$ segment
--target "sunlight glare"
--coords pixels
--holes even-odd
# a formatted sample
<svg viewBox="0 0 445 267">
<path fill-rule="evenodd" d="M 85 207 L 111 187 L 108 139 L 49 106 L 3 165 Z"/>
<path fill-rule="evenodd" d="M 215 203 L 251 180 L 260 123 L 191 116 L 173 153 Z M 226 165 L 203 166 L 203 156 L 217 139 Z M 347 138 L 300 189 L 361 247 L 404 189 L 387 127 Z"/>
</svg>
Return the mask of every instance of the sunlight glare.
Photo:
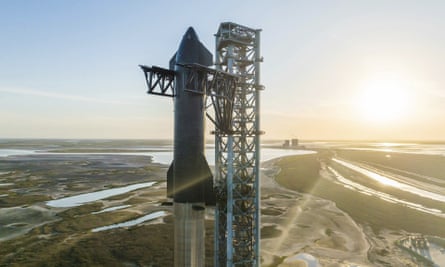
<svg viewBox="0 0 445 267">
<path fill-rule="evenodd" d="M 399 80 L 389 79 L 381 79 L 368 82 L 366 84 L 362 89 L 357 103 L 365 120 L 373 122 L 391 122 L 402 119 L 405 117 L 408 110 L 409 102 L 408 94 L 406 88 Z"/>
</svg>

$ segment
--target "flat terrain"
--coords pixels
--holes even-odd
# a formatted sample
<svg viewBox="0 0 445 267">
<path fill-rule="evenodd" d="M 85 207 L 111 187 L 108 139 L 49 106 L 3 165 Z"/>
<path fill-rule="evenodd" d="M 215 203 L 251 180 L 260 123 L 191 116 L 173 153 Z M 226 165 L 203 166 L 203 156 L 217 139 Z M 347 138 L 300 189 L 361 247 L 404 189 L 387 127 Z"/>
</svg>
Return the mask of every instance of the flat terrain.
<svg viewBox="0 0 445 267">
<path fill-rule="evenodd" d="M 173 218 L 170 205 L 165 205 L 165 176 L 167 166 L 151 162 L 151 158 L 146 156 L 83 154 L 61 154 L 0 157 L 0 266 L 173 266 Z M 333 167 L 347 177 L 361 178 L 329 160 L 334 156 L 339 156 L 340 151 L 320 150 L 318 154 L 293 156 L 270 161 L 263 164 L 261 177 L 262 201 L 262 266 L 304 266 L 302 261 L 297 259 L 301 255 L 311 255 L 323 266 L 418 266 L 420 261 L 396 245 L 397 241 L 414 234 L 444 237 L 443 219 L 357 192 L 338 183 L 327 167 Z M 56 208 L 47 206 L 46 201 L 59 198 L 151 181 L 156 182 L 153 186 L 106 198 L 76 207 Z M 92 233 L 95 228 L 132 220 L 157 211 L 165 211 L 166 215 L 132 227 L 126 227 Z M 206 232 L 206 266 L 213 266 L 213 230 L 212 209 L 207 210 Z M 60 144 L 52 149 L 63 152 L 110 152 L 93 142 L 81 147 Z M 139 143 L 130 148 L 122 144 L 111 146 L 115 153 L 141 151 Z M 342 158 L 372 165 L 383 164 L 370 159 L 362 160 L 358 155 L 341 154 Z M 414 175 L 434 175 L 416 170 L 409 170 Z M 384 170 L 397 169 L 401 167 L 386 164 Z M 25 146 L 15 148 L 30 149 Z"/>
<path fill-rule="evenodd" d="M 359 174 L 341 166 L 331 160 L 332 156 L 341 156 L 361 162 L 363 158 L 367 158 L 367 163 L 376 165 L 380 159 L 388 160 L 387 153 L 360 151 L 336 151 L 337 153 L 321 151 L 318 155 L 298 156 L 282 158 L 275 163 L 280 170 L 275 178 L 277 182 L 287 188 L 324 199 L 332 201 L 338 209 L 352 218 L 362 229 L 370 246 L 367 257 L 372 265 L 395 266 L 417 266 L 418 262 L 409 258 L 396 246 L 395 241 L 411 234 L 435 236 L 445 238 L 444 217 L 434 215 L 423 212 L 395 203 L 386 201 L 377 196 L 364 194 L 350 188 L 336 181 L 335 177 L 328 167 L 334 168 L 344 176 L 357 181 L 366 186 L 377 188 L 383 192 L 392 193 L 398 191 L 396 195 L 403 199 L 408 200 L 413 198 L 412 194 L 402 192 L 366 179 Z M 417 155 L 403 154 L 397 154 L 394 165 L 387 163 L 383 166 L 387 169 L 397 167 L 398 172 L 402 166 L 396 165 L 400 162 L 410 162 L 412 155 L 418 161 L 422 158 Z M 430 164 L 420 161 L 417 167 L 410 166 L 411 176 L 433 174 L 434 171 L 428 170 L 423 171 L 423 166 Z M 438 210 L 445 211 L 444 203 L 417 198 L 422 202 Z M 429 161 L 432 157 L 435 163 L 441 161 L 440 169 L 445 163 L 445 158 L 440 156 L 428 156 L 422 160 Z M 317 163 L 321 164 L 319 174 L 312 173 Z M 352 231 L 347 231 L 349 237 L 353 238 Z M 436 182 L 440 184 L 442 180 L 438 178 Z M 443 190 L 442 186 L 437 190 Z"/>
</svg>

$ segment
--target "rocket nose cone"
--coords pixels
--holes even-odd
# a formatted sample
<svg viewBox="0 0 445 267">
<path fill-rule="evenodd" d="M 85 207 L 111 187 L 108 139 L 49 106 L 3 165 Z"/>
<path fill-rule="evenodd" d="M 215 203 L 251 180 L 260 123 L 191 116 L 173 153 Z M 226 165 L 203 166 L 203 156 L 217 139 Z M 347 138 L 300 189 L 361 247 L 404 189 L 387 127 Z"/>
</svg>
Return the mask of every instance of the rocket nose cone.
<svg viewBox="0 0 445 267">
<path fill-rule="evenodd" d="M 184 39 L 193 40 L 198 40 L 198 37 L 194 29 L 192 28 L 194 27 L 189 27 L 184 36 Z"/>
<path fill-rule="evenodd" d="M 212 65 L 212 55 L 207 49 L 199 40 L 197 35 L 195 31 L 192 27 L 189 27 L 183 37 L 176 54 L 176 63 L 180 63 L 184 64 L 191 63 L 197 63 L 203 65 L 208 66 Z"/>
</svg>

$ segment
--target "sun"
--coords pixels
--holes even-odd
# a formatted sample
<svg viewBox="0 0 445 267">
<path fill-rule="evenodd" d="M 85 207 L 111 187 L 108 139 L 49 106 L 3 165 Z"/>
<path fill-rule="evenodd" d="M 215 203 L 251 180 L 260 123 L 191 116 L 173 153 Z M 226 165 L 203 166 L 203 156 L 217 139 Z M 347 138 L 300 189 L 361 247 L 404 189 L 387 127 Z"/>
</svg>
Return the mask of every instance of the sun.
<svg viewBox="0 0 445 267">
<path fill-rule="evenodd" d="M 357 102 L 358 107 L 361 112 L 364 119 L 368 121 L 381 123 L 388 122 L 394 122 L 402 119 L 407 115 L 409 107 L 409 95 L 406 88 L 401 81 L 392 79 L 379 79 L 377 80 L 368 81 L 362 88 L 359 96 Z"/>
</svg>

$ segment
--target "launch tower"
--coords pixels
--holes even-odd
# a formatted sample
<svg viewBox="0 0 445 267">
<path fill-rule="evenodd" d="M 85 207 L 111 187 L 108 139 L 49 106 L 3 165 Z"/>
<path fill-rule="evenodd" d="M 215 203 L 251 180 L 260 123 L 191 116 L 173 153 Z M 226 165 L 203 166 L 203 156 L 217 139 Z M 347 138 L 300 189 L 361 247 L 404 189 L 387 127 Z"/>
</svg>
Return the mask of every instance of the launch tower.
<svg viewBox="0 0 445 267">
<path fill-rule="evenodd" d="M 215 69 L 239 76 L 238 80 L 233 105 L 232 132 L 222 132 L 215 128 L 215 189 L 216 197 L 215 220 L 215 266 L 260 266 L 260 185 L 259 181 L 260 159 L 260 104 L 260 91 L 264 89 L 260 82 L 260 64 L 262 60 L 260 53 L 260 30 L 253 29 L 230 22 L 220 23 L 216 36 Z"/>
</svg>

